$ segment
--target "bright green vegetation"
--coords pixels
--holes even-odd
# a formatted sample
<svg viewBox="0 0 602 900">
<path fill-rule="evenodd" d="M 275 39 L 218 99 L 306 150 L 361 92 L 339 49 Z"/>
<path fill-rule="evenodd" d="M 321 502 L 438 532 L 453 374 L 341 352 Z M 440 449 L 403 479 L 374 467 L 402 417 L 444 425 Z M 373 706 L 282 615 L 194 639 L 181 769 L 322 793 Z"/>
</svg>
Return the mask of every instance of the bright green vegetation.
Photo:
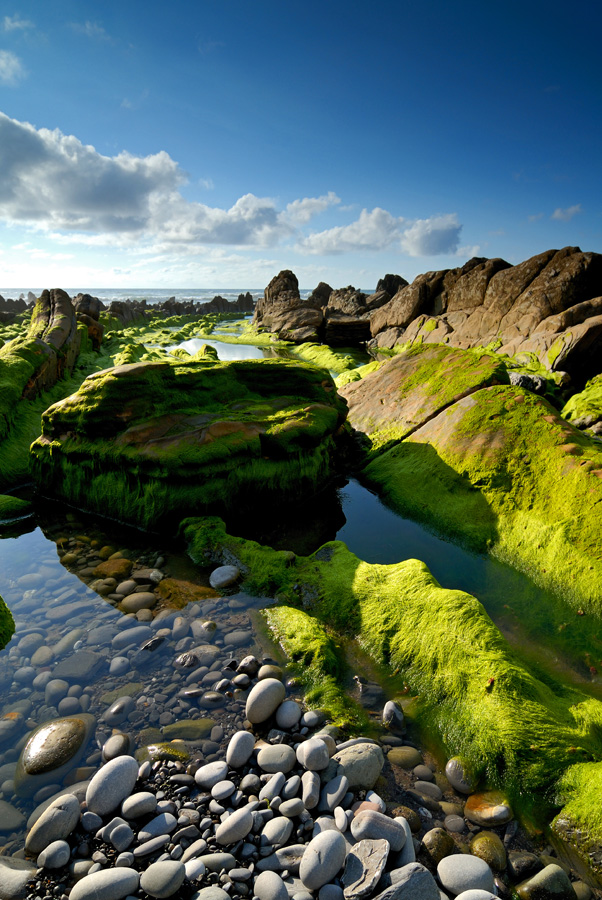
<svg viewBox="0 0 602 900">
<path fill-rule="evenodd" d="M 562 410 L 562 416 L 580 428 L 590 426 L 602 420 L 602 375 L 597 375 L 588 382 L 583 390 L 570 398 Z"/>
<path fill-rule="evenodd" d="M 355 349 L 334 349 L 325 344 L 309 343 L 287 345 L 291 355 L 304 361 L 338 374 L 356 369 L 367 362 L 369 358 L 365 352 Z"/>
<path fill-rule="evenodd" d="M 367 718 L 361 709 L 353 704 L 345 694 L 341 682 L 346 669 L 340 645 L 319 621 L 301 610 L 285 606 L 278 606 L 264 611 L 265 619 L 275 638 L 280 644 L 305 689 L 305 698 L 310 707 L 323 709 L 336 726 L 347 729 L 367 727 Z"/>
<path fill-rule="evenodd" d="M 316 492 L 331 475 L 336 443 L 335 438 L 345 420 L 346 408 L 327 373 L 305 364 L 276 360 L 252 360 L 221 363 L 205 358 L 182 361 L 149 361 L 113 368 L 89 376 L 78 391 L 48 409 L 42 417 L 42 436 L 32 445 L 33 471 L 43 493 L 151 530 L 166 519 L 177 521 L 187 513 L 251 508 L 257 502 L 264 504 Z"/>
<path fill-rule="evenodd" d="M 0 599 L 0 649 L 3 649 L 8 643 L 10 641 L 15 630 L 15 623 L 11 612 L 1 596 Z"/>
<path fill-rule="evenodd" d="M 245 573 L 245 589 L 277 596 L 283 602 L 305 610 L 296 617 L 288 610 L 270 609 L 267 620 L 286 650 L 311 669 L 317 656 L 325 672 L 332 663 L 323 636 L 324 625 L 338 634 L 356 638 L 362 648 L 378 663 L 400 672 L 415 696 L 412 705 L 419 723 L 438 735 L 447 755 L 463 755 L 488 785 L 505 788 L 524 813 L 553 804 L 556 782 L 574 762 L 602 760 L 602 702 L 544 677 L 538 677 L 515 655 L 478 600 L 464 592 L 442 589 L 424 564 L 414 559 L 391 565 L 372 565 L 359 560 L 340 542 L 330 542 L 310 557 L 292 557 L 228 535 L 220 519 L 188 519 L 181 524 L 190 556 L 198 563 L 239 561 Z M 306 626 L 308 612 L 321 624 L 316 630 Z"/>
<path fill-rule="evenodd" d="M 602 447 L 563 421 L 544 399 L 517 388 L 498 386 L 479 391 L 454 404 L 405 439 L 370 462 L 364 472 L 371 483 L 378 485 L 389 504 L 467 543 L 473 550 L 490 552 L 528 574 L 535 581 L 550 590 L 561 591 L 568 601 L 602 616 L 602 533 L 599 527 L 599 511 L 602 498 Z"/>
<path fill-rule="evenodd" d="M 337 390 L 350 383 L 360 380 L 376 371 L 382 366 L 383 361 L 373 360 L 371 362 L 343 372 L 335 379 Z"/>
<path fill-rule="evenodd" d="M 10 495 L 4 495 L 0 494 L 0 521 L 23 517 L 30 514 L 32 510 L 32 506 L 30 502 Z"/>
</svg>

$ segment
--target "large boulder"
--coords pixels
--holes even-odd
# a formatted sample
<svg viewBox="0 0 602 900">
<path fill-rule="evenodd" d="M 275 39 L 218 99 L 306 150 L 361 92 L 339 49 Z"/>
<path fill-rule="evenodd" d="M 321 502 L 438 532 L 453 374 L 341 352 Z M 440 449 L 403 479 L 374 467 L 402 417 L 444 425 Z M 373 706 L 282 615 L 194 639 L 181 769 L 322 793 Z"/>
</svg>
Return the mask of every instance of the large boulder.
<svg viewBox="0 0 602 900">
<path fill-rule="evenodd" d="M 479 360 L 474 352 L 424 346 L 412 348 L 361 381 L 342 388 L 350 407 L 349 421 L 374 439 L 373 457 L 363 472 L 396 510 L 419 518 L 481 551 L 487 550 L 527 573 L 542 585 L 561 592 L 575 606 L 602 615 L 602 534 L 599 527 L 599 511 L 602 500 L 602 446 L 562 419 L 546 400 L 521 387 L 501 383 L 504 374 L 494 367 L 495 357 Z M 373 400 L 379 395 L 384 399 L 381 416 Z"/>
<path fill-rule="evenodd" d="M 74 309 L 68 295 L 60 289 L 44 290 L 33 309 L 30 327 L 26 336 L 7 342 L 0 350 L 0 439 L 7 435 L 14 420 L 20 399 L 30 400 L 54 385 L 56 381 L 70 373 L 74 366 L 79 352 L 81 338 Z"/>
<path fill-rule="evenodd" d="M 241 512 L 309 494 L 319 489 L 332 474 L 335 442 L 346 417 L 346 403 L 336 393 L 332 379 L 324 371 L 305 364 L 276 360 L 251 360 L 226 363 L 201 360 L 133 363 L 93 374 L 84 381 L 79 391 L 50 407 L 43 415 L 42 434 L 32 447 L 32 465 L 41 493 L 151 529 L 168 520 L 177 522 L 186 514 L 231 511 Z"/>
<path fill-rule="evenodd" d="M 561 250 L 549 250 L 514 266 L 501 259 L 474 258 L 460 268 L 427 273 L 417 277 L 412 284 L 400 287 L 392 299 L 373 313 L 370 320 L 373 347 L 389 348 L 398 343 L 445 343 L 455 347 L 467 348 L 491 345 L 502 355 L 535 354 L 543 365 L 552 371 L 567 371 L 584 380 L 600 371 L 600 349 L 602 345 L 602 254 L 582 252 L 578 247 L 567 247 Z"/>
</svg>

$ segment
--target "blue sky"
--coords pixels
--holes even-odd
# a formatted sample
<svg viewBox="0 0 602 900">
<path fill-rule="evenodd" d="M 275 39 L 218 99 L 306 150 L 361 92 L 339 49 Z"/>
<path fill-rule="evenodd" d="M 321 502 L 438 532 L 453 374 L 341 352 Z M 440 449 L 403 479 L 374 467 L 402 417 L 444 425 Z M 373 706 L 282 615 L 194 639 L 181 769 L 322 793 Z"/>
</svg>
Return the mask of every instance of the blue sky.
<svg viewBox="0 0 602 900">
<path fill-rule="evenodd" d="M 457 266 L 473 255 L 502 257 L 513 263 L 546 249 L 571 244 L 602 252 L 602 79 L 600 47 L 602 8 L 593 1 L 572 8 L 558 2 L 361 2 L 273 0 L 169 0 L 14 2 L 0 4 L 0 287 L 263 287 L 280 268 L 292 268 L 307 289 L 322 281 L 371 289 L 386 271 L 412 278 L 423 271 Z"/>
</svg>

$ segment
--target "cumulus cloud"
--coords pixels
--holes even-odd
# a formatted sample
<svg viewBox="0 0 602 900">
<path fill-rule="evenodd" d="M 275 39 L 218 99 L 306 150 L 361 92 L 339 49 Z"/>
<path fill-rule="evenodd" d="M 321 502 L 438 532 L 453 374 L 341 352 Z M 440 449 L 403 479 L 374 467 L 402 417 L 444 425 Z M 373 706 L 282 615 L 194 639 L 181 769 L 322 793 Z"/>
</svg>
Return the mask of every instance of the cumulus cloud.
<svg viewBox="0 0 602 900">
<path fill-rule="evenodd" d="M 577 204 L 567 208 L 558 208 L 551 214 L 551 219 L 559 221 L 569 221 L 577 214 L 583 212 L 581 204 Z"/>
<path fill-rule="evenodd" d="M 0 83 L 8 85 L 14 85 L 25 76 L 25 71 L 20 60 L 12 51 L 0 50 Z"/>
<path fill-rule="evenodd" d="M 331 190 L 328 194 L 315 198 L 308 198 L 298 199 L 288 204 L 286 208 L 286 214 L 289 220 L 294 223 L 299 225 L 308 223 L 315 215 L 334 205 L 340 204 L 340 198 Z"/>
<path fill-rule="evenodd" d="M 443 255 L 457 253 L 461 227 L 455 214 L 448 214 L 417 220 L 408 228 L 404 230 L 401 239 L 402 249 L 412 257 Z"/>
<path fill-rule="evenodd" d="M 21 31 L 30 29 L 34 27 L 34 23 L 32 21 L 20 18 L 18 14 L 13 15 L 15 16 L 4 16 L 3 23 L 3 30 L 6 32 L 17 31 L 21 30 Z"/>
<path fill-rule="evenodd" d="M 374 251 L 384 249 L 391 246 L 399 235 L 400 226 L 404 222 L 404 218 L 395 218 L 387 211 L 378 207 L 370 211 L 363 209 L 355 222 L 345 226 L 337 226 L 324 231 L 312 234 L 298 243 L 298 249 L 304 252 L 317 255 L 332 255 L 363 250 Z"/>
<path fill-rule="evenodd" d="M 187 179 L 177 163 L 164 151 L 142 157 L 123 152 L 109 158 L 71 135 L 21 122 L 0 113 L 0 221 L 30 227 L 65 245 L 78 243 L 96 247 L 119 246 L 133 252 L 190 255 L 209 247 L 267 248 L 295 240 L 297 250 L 312 255 L 333 255 L 358 252 L 404 251 L 413 257 L 455 253 L 461 228 L 455 215 L 441 215 L 414 221 L 395 216 L 383 208 L 364 209 L 354 222 L 311 234 L 306 226 L 314 216 L 340 204 L 340 198 L 332 191 L 318 197 L 298 198 L 282 208 L 275 199 L 247 193 L 226 209 L 184 199 L 181 190 Z M 209 190 L 213 186 L 209 178 L 197 182 Z"/>
</svg>

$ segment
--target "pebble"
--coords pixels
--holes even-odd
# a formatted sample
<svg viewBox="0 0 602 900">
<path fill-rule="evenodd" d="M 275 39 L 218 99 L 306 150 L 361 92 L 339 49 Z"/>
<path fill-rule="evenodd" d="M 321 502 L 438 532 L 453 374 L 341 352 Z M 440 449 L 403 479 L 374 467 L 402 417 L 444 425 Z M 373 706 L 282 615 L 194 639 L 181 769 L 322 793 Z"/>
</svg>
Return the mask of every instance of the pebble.
<svg viewBox="0 0 602 900">
<path fill-rule="evenodd" d="M 323 811 L 330 811 L 340 804 L 349 788 L 349 782 L 346 775 L 338 775 L 326 783 L 321 792 L 319 803 L 319 809 Z"/>
<path fill-rule="evenodd" d="M 276 712 L 276 723 L 279 728 L 288 729 L 292 729 L 300 721 L 302 714 L 301 708 L 297 702 L 293 700 L 286 700 L 281 703 Z"/>
<path fill-rule="evenodd" d="M 28 833 L 25 842 L 25 848 L 28 853 L 38 854 L 53 842 L 66 838 L 73 831 L 80 819 L 80 804 L 76 796 L 72 794 L 65 794 L 52 802 L 42 813 Z"/>
<path fill-rule="evenodd" d="M 294 749 L 286 744 L 275 744 L 262 747 L 257 756 L 257 762 L 260 768 L 265 772 L 271 774 L 279 772 L 284 773 L 288 773 L 294 768 L 296 761 L 296 757 Z"/>
<path fill-rule="evenodd" d="M 317 805 L 320 798 L 320 778 L 318 774 L 310 771 L 306 771 L 301 778 L 302 784 L 302 798 L 306 809 L 312 809 Z"/>
<path fill-rule="evenodd" d="M 248 835 L 253 826 L 253 818 L 252 811 L 248 805 L 231 813 L 218 827 L 216 831 L 215 838 L 218 843 L 225 845 L 231 844 L 241 840 Z"/>
<path fill-rule="evenodd" d="M 221 566 L 213 570 L 209 579 L 210 586 L 215 589 L 222 589 L 231 585 L 240 577 L 240 570 L 235 566 L 227 565 L 225 566 Z"/>
<path fill-rule="evenodd" d="M 266 721 L 276 710 L 280 704 L 285 698 L 286 691 L 283 683 L 275 678 L 266 678 L 255 685 L 251 690 L 247 698 L 246 705 L 246 718 L 253 724 L 260 724 Z"/>
<path fill-rule="evenodd" d="M 373 743 L 360 743 L 349 746 L 339 751 L 331 758 L 339 763 L 343 771 L 336 774 L 345 774 L 348 779 L 350 789 L 358 788 L 369 789 L 373 787 L 381 773 L 384 763 L 384 758 L 381 748 Z"/>
<path fill-rule="evenodd" d="M 288 900 L 288 892 L 285 883 L 278 873 L 270 871 L 264 871 L 258 875 L 255 881 L 254 888 L 254 895 L 260 900 Z"/>
<path fill-rule="evenodd" d="M 135 894 L 138 889 L 140 877 L 138 872 L 130 869 L 120 867 L 95 872 L 84 877 L 73 886 L 69 895 L 69 900 L 89 900 L 93 898 L 97 900 L 122 900 L 128 896 Z"/>
<path fill-rule="evenodd" d="M 175 860 L 163 860 L 152 863 L 140 876 L 140 888 L 150 896 L 156 898 L 166 898 L 177 892 L 184 880 L 186 873 L 184 864 Z"/>
<path fill-rule="evenodd" d="M 367 839 L 386 839 L 394 853 L 402 849 L 406 839 L 406 832 L 397 821 L 379 812 L 369 810 L 365 810 L 351 820 L 351 832 L 356 841 Z"/>
<path fill-rule="evenodd" d="M 488 791 L 469 796 L 464 807 L 464 815 L 473 823 L 481 826 L 492 827 L 505 824 L 513 818 L 513 812 L 507 799 L 501 791 Z"/>
<path fill-rule="evenodd" d="M 360 840 L 352 848 L 347 856 L 345 867 L 342 877 L 345 898 L 361 898 L 369 896 L 373 891 L 378 883 L 384 871 L 390 851 L 390 843 L 384 839 L 376 840 Z"/>
<path fill-rule="evenodd" d="M 130 756 L 120 756 L 106 763 L 92 778 L 86 792 L 86 802 L 89 810 L 101 816 L 113 811 L 131 792 L 138 778 L 138 763 Z"/>
<path fill-rule="evenodd" d="M 207 764 L 198 769 L 194 776 L 196 784 L 200 787 L 206 790 L 210 790 L 216 784 L 225 779 L 229 767 L 225 761 L 219 760 Z"/>
<path fill-rule="evenodd" d="M 146 791 L 143 791 L 132 794 L 123 801 L 121 809 L 121 814 L 127 819 L 134 819 L 154 813 L 157 805 L 157 800 L 156 795 L 151 792 Z"/>
<path fill-rule="evenodd" d="M 235 733 L 229 742 L 226 752 L 226 761 L 227 765 L 233 768 L 240 768 L 246 764 L 250 758 L 255 745 L 255 737 L 251 732 L 245 731 L 240 731 Z"/>
<path fill-rule="evenodd" d="M 61 868 L 68 863 L 70 856 L 70 845 L 64 840 L 56 840 L 48 845 L 38 856 L 36 863 L 39 868 L 44 867 L 51 870 Z"/>
<path fill-rule="evenodd" d="M 299 870 L 299 876 L 304 886 L 309 890 L 315 891 L 333 879 L 338 873 L 345 862 L 346 850 L 346 843 L 344 838 L 337 830 L 331 831 L 320 832 L 308 845 L 301 859 Z"/>
<path fill-rule="evenodd" d="M 324 742 L 318 738 L 311 738 L 299 744 L 296 755 L 298 762 L 306 769 L 313 771 L 321 771 L 327 768 L 330 758 L 328 748 Z"/>
<path fill-rule="evenodd" d="M 455 895 L 459 894 L 470 889 L 479 889 L 494 893 L 494 883 L 492 871 L 484 861 L 476 857 L 465 854 L 452 854 L 442 859 L 437 866 L 437 875 L 444 889 Z"/>
<path fill-rule="evenodd" d="M 445 773 L 448 780 L 452 787 L 457 791 L 464 794 L 472 794 L 476 787 L 477 780 L 473 774 L 469 764 L 460 757 L 453 757 L 448 760 L 445 769 Z"/>
<path fill-rule="evenodd" d="M 413 769 L 414 767 L 423 763 L 422 756 L 418 750 L 412 747 L 407 746 L 395 747 L 388 752 L 388 759 L 390 763 L 405 769 Z"/>
</svg>

